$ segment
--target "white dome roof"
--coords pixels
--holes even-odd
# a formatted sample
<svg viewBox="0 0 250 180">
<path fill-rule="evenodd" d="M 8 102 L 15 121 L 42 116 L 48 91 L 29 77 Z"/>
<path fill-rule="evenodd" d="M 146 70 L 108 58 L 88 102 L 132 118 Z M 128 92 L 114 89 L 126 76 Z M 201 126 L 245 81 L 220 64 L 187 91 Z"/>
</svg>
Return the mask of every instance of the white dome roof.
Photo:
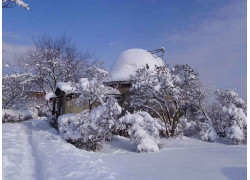
<svg viewBox="0 0 250 180">
<path fill-rule="evenodd" d="M 164 64 L 163 60 L 159 57 L 155 56 L 143 49 L 130 49 L 121 53 L 121 54 L 117 60 L 115 61 L 110 70 L 110 74 L 111 78 L 112 81 L 116 81 L 129 80 L 130 76 L 135 74 L 136 70 L 140 68 L 146 67 L 146 63 L 148 65 L 150 70 L 154 70 L 155 66 L 163 66 Z"/>
</svg>

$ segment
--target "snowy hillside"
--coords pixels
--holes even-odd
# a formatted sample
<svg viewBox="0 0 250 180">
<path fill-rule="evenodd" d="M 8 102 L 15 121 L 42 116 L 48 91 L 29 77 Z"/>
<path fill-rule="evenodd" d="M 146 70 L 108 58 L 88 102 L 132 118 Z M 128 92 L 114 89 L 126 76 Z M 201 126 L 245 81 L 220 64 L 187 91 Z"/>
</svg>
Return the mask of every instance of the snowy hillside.
<svg viewBox="0 0 250 180">
<path fill-rule="evenodd" d="M 158 153 L 137 153 L 134 151 L 135 147 L 130 144 L 129 139 L 123 137 L 117 137 L 116 141 L 110 142 L 106 142 L 101 152 L 96 153 L 78 149 L 61 138 L 56 130 L 51 127 L 46 119 L 37 119 L 19 123 L 11 124 L 7 123 L 3 124 L 3 179 L 105 179 L 125 179 L 135 180 L 142 179 L 146 180 L 155 179 L 159 180 L 164 179 L 205 179 L 242 179 L 246 179 L 247 155 L 246 151 L 247 147 L 244 145 L 228 145 L 221 143 L 210 143 L 191 138 L 184 137 L 181 139 L 162 139 L 163 147 Z"/>
</svg>

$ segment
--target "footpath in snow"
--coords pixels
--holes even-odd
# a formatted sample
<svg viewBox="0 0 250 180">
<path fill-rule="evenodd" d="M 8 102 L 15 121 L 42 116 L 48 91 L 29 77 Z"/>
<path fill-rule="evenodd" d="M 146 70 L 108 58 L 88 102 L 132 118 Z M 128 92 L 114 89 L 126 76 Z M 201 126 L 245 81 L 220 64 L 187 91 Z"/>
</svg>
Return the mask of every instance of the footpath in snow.
<svg viewBox="0 0 250 180">
<path fill-rule="evenodd" d="M 6 180 L 24 179 L 22 180 L 37 179 L 42 179 L 46 180 L 55 179 L 61 180 L 66 179 L 117 179 L 112 171 L 104 166 L 104 162 L 95 153 L 82 150 L 76 148 L 72 145 L 64 141 L 58 134 L 56 130 L 50 127 L 49 123 L 45 120 L 32 120 L 26 122 L 11 124 L 3 124 L 3 179 Z"/>
<path fill-rule="evenodd" d="M 113 179 L 136 180 L 140 179 L 147 180 L 155 179 L 159 180 L 168 179 L 214 179 L 238 179 L 236 180 L 246 179 L 247 155 L 246 151 L 247 149 L 245 145 L 227 145 L 219 143 L 207 143 L 196 139 L 183 137 L 183 139 L 162 140 L 164 147 L 158 153 L 138 153 L 134 152 L 134 148 L 130 143 L 128 139 L 119 137 L 113 142 L 105 143 L 103 150 L 97 153 L 87 151 L 76 148 L 62 139 L 58 134 L 56 130 L 51 127 L 46 119 L 39 119 L 24 122 L 11 124 L 7 123 L 3 125 L 3 179 L 6 180 L 25 179 L 23 180 L 36 179 L 52 180 L 73 179 Z"/>
</svg>

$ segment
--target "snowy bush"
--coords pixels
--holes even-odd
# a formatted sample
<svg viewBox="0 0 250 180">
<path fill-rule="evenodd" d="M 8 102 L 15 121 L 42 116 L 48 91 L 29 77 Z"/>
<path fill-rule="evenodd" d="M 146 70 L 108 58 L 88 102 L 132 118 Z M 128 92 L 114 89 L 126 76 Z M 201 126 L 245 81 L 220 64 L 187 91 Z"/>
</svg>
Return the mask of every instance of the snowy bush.
<svg viewBox="0 0 250 180">
<path fill-rule="evenodd" d="M 208 119 L 201 114 L 199 116 L 197 115 L 191 118 L 192 117 L 187 117 L 190 119 L 184 118 L 180 118 L 180 124 L 182 129 L 183 135 L 190 137 L 193 136 L 198 136 L 201 140 L 206 141 L 212 142 L 216 140 L 218 137 L 216 132 L 210 119 Z M 195 117 L 197 119 L 191 119 Z"/>
<path fill-rule="evenodd" d="M 3 76 L 2 81 L 2 95 L 3 101 L 2 103 L 3 109 L 14 109 L 27 108 L 29 95 L 30 91 L 34 88 L 34 76 L 31 74 L 27 74 L 29 73 L 25 74 L 17 74 L 7 75 Z"/>
<path fill-rule="evenodd" d="M 181 119 L 180 117 L 180 122 L 182 130 L 183 135 L 191 137 L 190 136 L 196 135 L 199 130 L 198 125 L 198 123 L 194 121 L 190 120 L 189 120 L 186 118 L 182 117 Z"/>
<path fill-rule="evenodd" d="M 2 109 L 2 122 L 5 123 L 9 122 L 13 123 L 14 122 L 18 122 L 27 120 L 32 119 L 37 117 L 37 114 L 31 111 L 27 110 L 16 110 L 6 109 Z"/>
<path fill-rule="evenodd" d="M 168 136 L 175 136 L 184 133 L 182 124 L 179 124 L 181 117 L 189 118 L 190 114 L 194 117 L 190 120 L 196 120 L 195 113 L 198 115 L 202 113 L 206 117 L 205 106 L 205 100 L 206 98 L 205 89 L 199 81 L 199 74 L 195 71 L 188 65 L 177 65 L 170 69 L 166 64 L 165 66 L 155 67 L 154 70 L 145 68 L 137 70 L 136 74 L 131 77 L 133 81 L 131 89 L 132 97 L 132 106 L 138 109 L 142 109 L 148 112 L 154 116 L 159 118 L 165 124 L 166 134 Z M 193 113 L 192 109 L 196 109 Z"/>
<path fill-rule="evenodd" d="M 93 150 L 93 151 L 97 150 L 101 148 L 101 144 L 103 140 L 103 138 L 98 136 L 99 135 L 98 133 L 99 127 L 96 126 L 89 112 L 89 111 L 86 110 L 79 114 L 66 114 L 59 117 L 58 121 L 59 131 L 62 137 L 66 140 L 73 144 L 77 147 L 80 148 L 84 148 L 87 150 Z"/>
<path fill-rule="evenodd" d="M 201 140 L 206 141 L 212 142 L 216 140 L 217 136 L 218 138 L 216 131 L 215 133 L 214 127 L 209 123 L 211 122 L 206 121 L 202 123 L 201 124 L 200 129 L 200 133 L 199 133 Z"/>
<path fill-rule="evenodd" d="M 230 128 L 227 129 L 227 138 L 231 139 L 232 140 L 237 143 L 243 141 L 245 138 L 243 130 L 238 126 L 237 125 L 236 121 L 234 121 Z"/>
<path fill-rule="evenodd" d="M 91 112 L 91 115 L 94 120 L 95 120 L 95 124 L 102 128 L 103 137 L 106 139 L 111 139 L 113 134 L 118 134 L 119 130 L 121 129 L 121 125 L 118 121 L 118 117 L 119 117 L 122 111 L 122 109 L 117 102 L 113 97 L 109 97 L 107 101 L 104 105 L 98 107 Z"/>
<path fill-rule="evenodd" d="M 91 111 L 94 107 L 94 104 L 98 103 L 102 105 L 104 104 L 106 100 L 109 96 L 109 94 L 115 94 L 119 92 L 115 89 L 104 85 L 103 83 L 103 79 L 99 79 L 101 78 L 98 76 L 97 77 L 87 78 L 81 78 L 78 84 L 76 84 L 76 88 L 80 95 L 79 97 L 75 102 L 76 105 L 81 106 L 85 103 L 88 102 L 89 111 L 90 109 Z M 104 70 L 103 73 L 104 78 L 106 74 Z"/>
<path fill-rule="evenodd" d="M 68 114 L 60 116 L 58 120 L 59 131 L 63 138 L 74 144 L 80 148 L 84 148 L 87 150 L 98 151 L 102 146 L 102 142 L 107 138 L 111 138 L 114 130 L 119 129 L 116 127 L 118 122 L 117 119 L 121 112 L 121 107 L 119 106 L 114 98 L 110 98 L 104 105 L 98 107 L 91 112 L 88 110 L 84 111 L 81 113 L 76 115 L 72 114 Z"/>
<path fill-rule="evenodd" d="M 133 114 L 128 113 L 128 114 L 123 117 L 120 118 L 119 121 L 128 125 L 128 132 L 132 141 L 132 143 L 137 146 L 136 147 L 137 152 L 154 152 L 159 151 L 159 149 L 160 141 L 159 143 L 160 138 L 159 133 L 160 135 L 160 131 L 164 131 L 164 126 L 159 119 L 152 118 L 147 112 L 144 112 L 140 111 Z"/>
<path fill-rule="evenodd" d="M 217 103 L 215 103 L 211 109 L 210 116 L 212 117 L 213 123 L 217 133 L 222 137 L 224 137 L 229 139 L 236 143 L 246 142 L 247 134 L 247 118 L 246 107 L 247 105 L 244 99 L 240 98 L 236 92 L 235 90 L 229 89 L 225 90 L 219 89 L 214 93 L 217 97 Z"/>
<path fill-rule="evenodd" d="M 27 73 L 24 74 L 15 74 L 7 75 L 3 76 L 2 81 L 2 91 L 3 99 L 2 103 L 3 109 L 12 109 L 24 111 L 27 110 L 34 112 L 35 112 L 43 117 L 48 110 L 49 110 L 46 101 L 41 96 L 37 97 L 32 93 L 39 91 L 36 89 L 39 89 L 34 80 L 35 76 L 31 74 Z"/>
<path fill-rule="evenodd" d="M 83 148 L 87 150 L 96 151 L 102 148 L 102 144 L 104 140 L 112 138 L 112 135 L 117 134 L 121 130 L 127 129 L 132 142 L 132 143 L 136 145 L 136 150 L 139 152 L 154 152 L 159 151 L 160 141 L 160 137 L 159 135 L 161 131 L 165 131 L 164 126 L 160 120 L 153 118 L 146 112 L 137 112 L 133 114 L 128 114 L 118 120 L 118 116 L 121 114 L 121 109 L 114 99 L 110 99 L 108 102 L 90 112 L 87 110 L 79 114 L 66 114 L 59 117 L 58 121 L 59 127 L 59 131 L 63 138 L 68 141 L 80 148 Z"/>
</svg>

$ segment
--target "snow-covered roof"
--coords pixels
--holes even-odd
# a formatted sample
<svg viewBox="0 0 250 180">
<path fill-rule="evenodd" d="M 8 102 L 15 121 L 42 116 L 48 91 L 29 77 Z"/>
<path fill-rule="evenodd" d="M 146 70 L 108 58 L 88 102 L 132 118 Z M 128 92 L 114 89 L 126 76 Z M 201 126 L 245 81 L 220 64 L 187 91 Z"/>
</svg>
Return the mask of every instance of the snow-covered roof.
<svg viewBox="0 0 250 180">
<path fill-rule="evenodd" d="M 143 49 L 130 49 L 121 53 L 121 54 L 116 61 L 115 61 L 110 70 L 110 77 L 111 75 L 110 81 L 120 81 L 129 80 L 130 76 L 135 74 L 136 70 L 139 68 L 147 67 L 145 66 L 148 65 L 150 70 L 154 70 L 156 64 L 156 66 L 162 66 L 164 65 L 164 61 L 160 58 Z"/>
<path fill-rule="evenodd" d="M 58 88 L 66 93 L 70 93 L 75 92 L 75 88 L 71 86 L 73 85 L 72 84 L 69 80 L 69 82 L 58 82 L 56 85 L 56 90 Z"/>
<path fill-rule="evenodd" d="M 53 98 L 58 97 L 54 94 L 56 93 L 50 92 L 48 93 L 46 93 L 45 98 L 45 100 L 49 101 L 52 97 Z"/>
</svg>

